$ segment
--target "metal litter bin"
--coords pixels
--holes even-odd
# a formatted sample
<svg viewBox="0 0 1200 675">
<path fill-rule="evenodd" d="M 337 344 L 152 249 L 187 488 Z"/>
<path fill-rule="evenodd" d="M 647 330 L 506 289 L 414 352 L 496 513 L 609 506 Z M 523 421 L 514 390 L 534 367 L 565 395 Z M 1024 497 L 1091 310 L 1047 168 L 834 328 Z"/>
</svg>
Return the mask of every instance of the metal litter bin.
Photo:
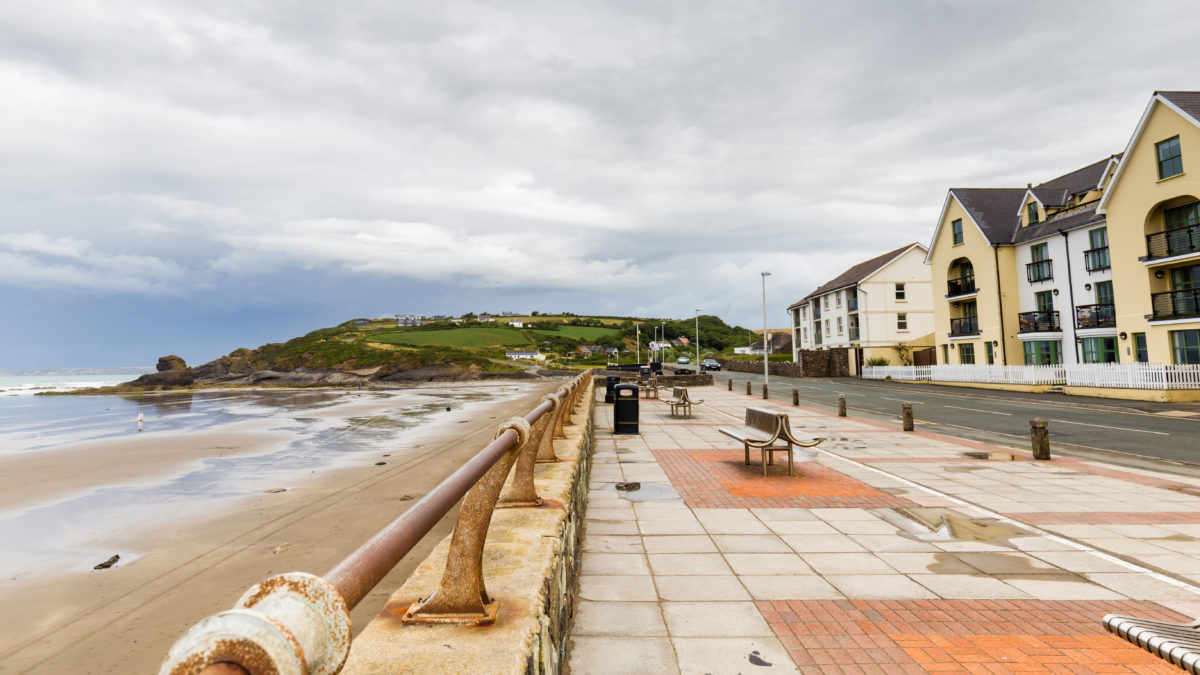
<svg viewBox="0 0 1200 675">
<path fill-rule="evenodd" d="M 606 386 L 604 402 L 609 404 L 614 403 L 614 389 L 620 382 L 620 376 L 606 376 Z"/>
<path fill-rule="evenodd" d="M 614 429 L 614 434 L 638 434 L 639 408 L 639 386 L 629 383 L 625 383 L 614 386 L 614 407 L 613 411 Z"/>
<path fill-rule="evenodd" d="M 651 367 L 647 365 L 639 366 L 639 374 L 642 379 L 645 380 L 651 377 L 653 372 Z"/>
</svg>

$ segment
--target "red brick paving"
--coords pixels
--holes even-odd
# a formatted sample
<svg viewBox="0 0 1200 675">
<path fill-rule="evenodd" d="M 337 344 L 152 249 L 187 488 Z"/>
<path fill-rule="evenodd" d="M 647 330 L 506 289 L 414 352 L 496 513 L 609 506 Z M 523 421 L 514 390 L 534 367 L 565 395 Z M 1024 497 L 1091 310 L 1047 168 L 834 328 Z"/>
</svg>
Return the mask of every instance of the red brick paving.
<svg viewBox="0 0 1200 675">
<path fill-rule="evenodd" d="M 787 476 L 786 458 L 776 455 L 776 464 L 768 466 L 768 477 L 763 477 L 757 453 L 751 452 L 751 465 L 744 465 L 744 454 L 741 449 L 724 451 L 663 449 L 651 451 L 688 506 L 694 508 L 807 508 L 830 507 L 855 508 L 900 508 L 916 506 L 915 502 L 882 492 L 864 483 L 815 462 L 797 463 L 795 477 Z"/>
<path fill-rule="evenodd" d="M 1174 673 L 1178 670 L 1149 653 L 1106 632 L 1099 620 L 1105 613 L 1121 613 L 1168 621 L 1183 621 L 1187 618 L 1152 602 L 1134 601 L 942 600 L 819 600 L 811 601 L 758 601 L 757 607 L 791 657 L 804 672 L 916 672 L 995 673 L 1026 672 L 1053 673 Z"/>
</svg>

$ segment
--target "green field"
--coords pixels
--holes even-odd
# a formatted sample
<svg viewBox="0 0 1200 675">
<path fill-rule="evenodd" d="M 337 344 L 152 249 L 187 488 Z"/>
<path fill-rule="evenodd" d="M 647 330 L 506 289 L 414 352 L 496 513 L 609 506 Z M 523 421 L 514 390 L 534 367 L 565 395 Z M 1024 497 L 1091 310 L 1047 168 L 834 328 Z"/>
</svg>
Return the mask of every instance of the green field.
<svg viewBox="0 0 1200 675">
<path fill-rule="evenodd" d="M 468 328 L 425 331 L 412 331 L 372 335 L 369 339 L 376 342 L 407 345 L 436 345 L 469 348 L 508 346 L 524 346 L 530 344 L 529 339 L 519 330 L 497 327 L 466 327 Z"/>
<path fill-rule="evenodd" d="M 617 329 L 600 327 L 576 326 L 562 325 L 556 330 L 552 330 L 534 329 L 529 332 L 539 335 L 556 336 L 580 340 L 593 340 L 606 335 L 617 334 Z"/>
</svg>

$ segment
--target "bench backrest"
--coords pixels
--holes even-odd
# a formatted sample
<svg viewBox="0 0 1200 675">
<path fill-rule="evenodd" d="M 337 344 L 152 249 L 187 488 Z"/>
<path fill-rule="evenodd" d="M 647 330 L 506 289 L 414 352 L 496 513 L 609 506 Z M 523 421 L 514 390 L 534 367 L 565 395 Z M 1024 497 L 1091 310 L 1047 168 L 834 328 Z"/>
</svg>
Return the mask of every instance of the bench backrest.
<svg viewBox="0 0 1200 675">
<path fill-rule="evenodd" d="M 745 426 L 774 435 L 778 432 L 781 416 L 786 420 L 786 416 L 780 414 L 772 411 L 758 408 L 748 407 L 746 410 L 746 415 Z"/>
<path fill-rule="evenodd" d="M 672 390 L 672 398 L 676 400 L 686 400 L 687 395 L 687 391 L 686 387 L 675 386 Z"/>
</svg>

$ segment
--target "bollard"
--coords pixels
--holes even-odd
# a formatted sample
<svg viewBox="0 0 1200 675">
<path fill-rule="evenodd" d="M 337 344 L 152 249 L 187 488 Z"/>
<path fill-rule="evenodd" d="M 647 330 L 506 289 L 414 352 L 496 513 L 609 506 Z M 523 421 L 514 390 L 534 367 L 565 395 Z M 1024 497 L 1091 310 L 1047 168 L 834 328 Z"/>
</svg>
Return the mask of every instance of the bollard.
<svg viewBox="0 0 1200 675">
<path fill-rule="evenodd" d="M 143 430 L 143 414 L 139 412 L 137 421 L 138 423 L 138 432 L 142 432 Z"/>
<path fill-rule="evenodd" d="M 751 381 L 747 381 L 746 384 L 746 395 L 752 395 L 751 385 Z"/>
<path fill-rule="evenodd" d="M 847 417 L 846 404 L 846 394 L 838 394 L 838 404 L 837 408 L 839 417 Z"/>
<path fill-rule="evenodd" d="M 793 387 L 792 392 L 792 406 L 799 406 L 799 395 L 798 388 Z"/>
<path fill-rule="evenodd" d="M 1030 419 L 1032 451 L 1035 460 L 1051 460 L 1049 444 L 1049 438 L 1047 421 L 1039 418 Z"/>
<path fill-rule="evenodd" d="M 912 404 L 909 402 L 904 402 L 902 406 L 903 410 L 903 431 L 907 431 L 910 432 L 914 430 L 914 424 Z"/>
<path fill-rule="evenodd" d="M 764 400 L 768 398 L 768 386 L 765 382 L 762 388 L 762 397 Z"/>
<path fill-rule="evenodd" d="M 727 389 L 728 391 L 732 391 L 733 387 L 733 381 L 731 377 L 727 382 Z"/>
</svg>

